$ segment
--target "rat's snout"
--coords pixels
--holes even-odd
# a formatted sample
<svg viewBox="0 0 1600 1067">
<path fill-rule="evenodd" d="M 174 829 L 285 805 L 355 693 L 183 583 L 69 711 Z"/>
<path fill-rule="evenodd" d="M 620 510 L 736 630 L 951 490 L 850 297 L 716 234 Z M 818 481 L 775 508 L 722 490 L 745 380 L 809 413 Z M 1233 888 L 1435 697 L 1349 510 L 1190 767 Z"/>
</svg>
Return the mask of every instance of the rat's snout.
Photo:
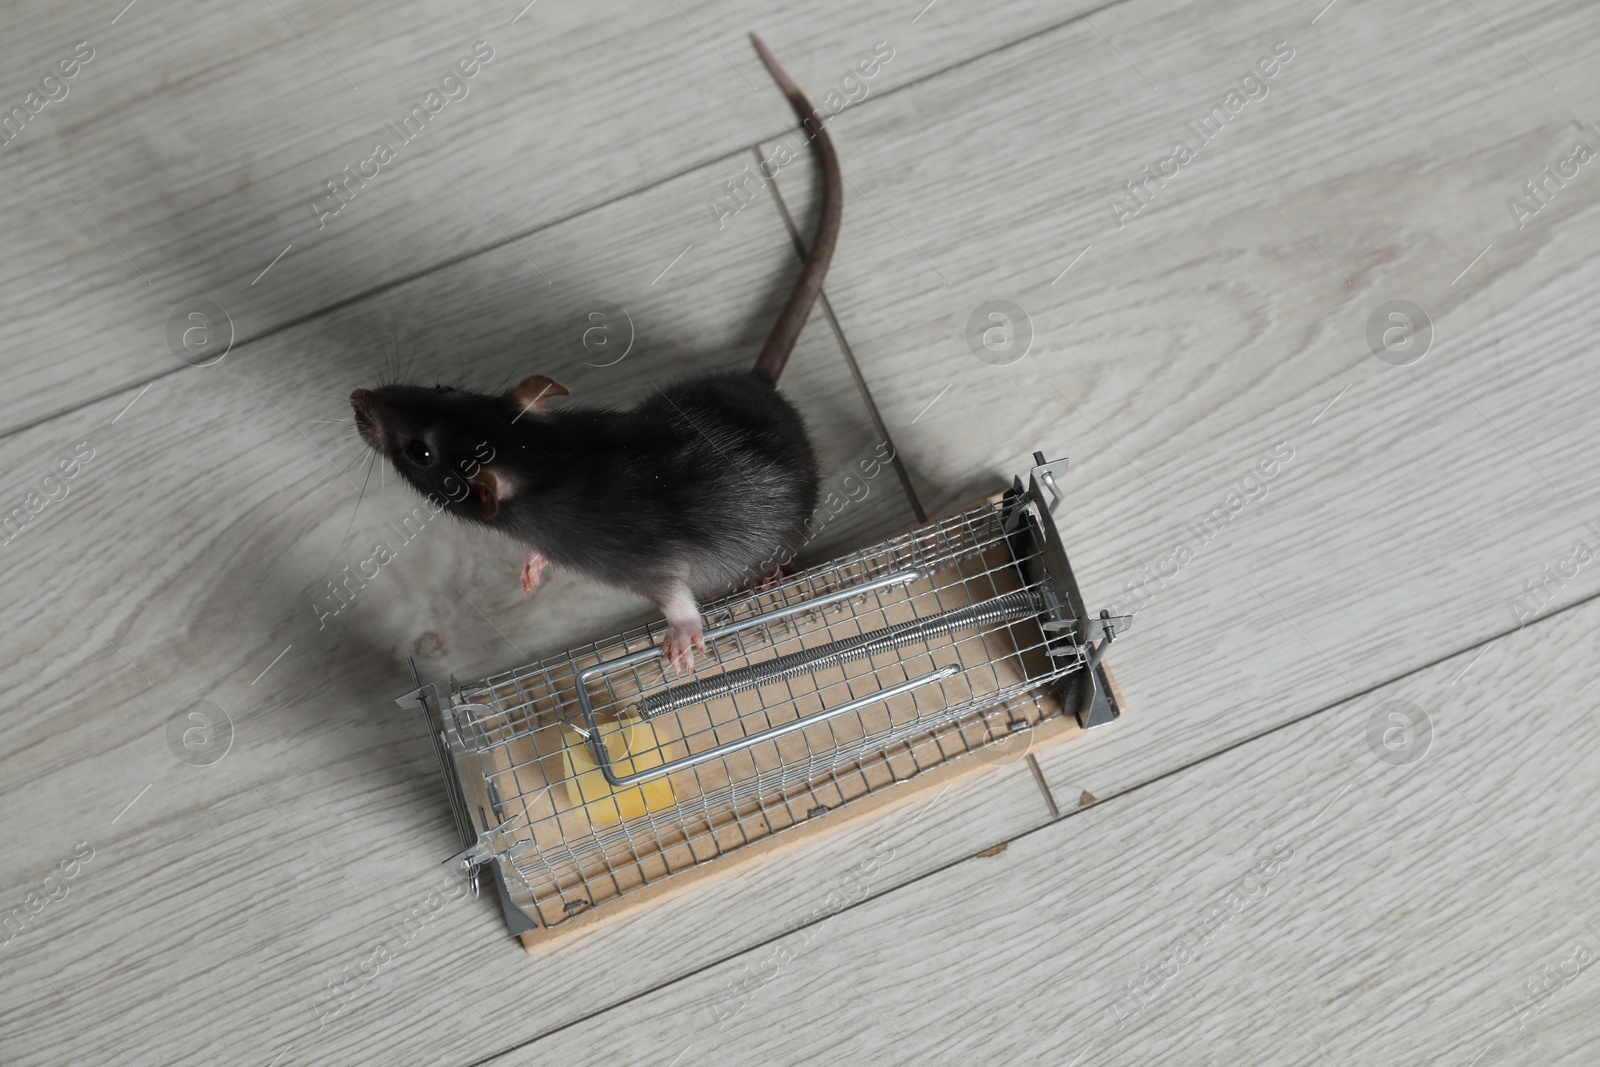
<svg viewBox="0 0 1600 1067">
<path fill-rule="evenodd" d="M 354 415 L 357 428 L 365 442 L 373 448 L 378 448 L 380 443 L 376 420 L 372 411 L 371 394 L 368 390 L 358 388 L 352 391 L 349 400 Z"/>
</svg>

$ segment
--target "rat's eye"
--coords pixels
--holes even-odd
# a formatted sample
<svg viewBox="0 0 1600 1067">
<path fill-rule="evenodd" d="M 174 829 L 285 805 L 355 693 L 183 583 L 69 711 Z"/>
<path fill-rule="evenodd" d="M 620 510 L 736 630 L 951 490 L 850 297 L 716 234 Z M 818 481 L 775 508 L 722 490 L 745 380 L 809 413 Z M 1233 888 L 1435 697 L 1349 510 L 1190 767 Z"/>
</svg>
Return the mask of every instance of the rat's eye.
<svg viewBox="0 0 1600 1067">
<path fill-rule="evenodd" d="M 434 461 L 434 455 L 426 443 L 420 439 L 414 439 L 407 444 L 405 451 L 408 458 L 417 465 L 423 467 L 431 466 Z"/>
</svg>

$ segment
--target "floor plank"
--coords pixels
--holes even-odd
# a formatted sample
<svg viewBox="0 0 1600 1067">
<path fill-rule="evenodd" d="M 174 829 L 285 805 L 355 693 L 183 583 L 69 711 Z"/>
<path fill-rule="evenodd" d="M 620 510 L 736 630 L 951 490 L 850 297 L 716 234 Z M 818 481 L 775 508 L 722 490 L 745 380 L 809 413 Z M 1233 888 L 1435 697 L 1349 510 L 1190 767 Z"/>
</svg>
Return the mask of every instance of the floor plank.
<svg viewBox="0 0 1600 1067">
<path fill-rule="evenodd" d="M 1571 787 L 1600 771 L 1600 742 L 1586 724 L 1600 705 L 1595 637 L 1600 603 L 1592 600 L 1495 642 L 1465 681 L 1454 681 L 1476 653 L 1466 653 L 1011 841 L 1004 852 L 963 862 L 518 1051 L 523 1061 L 595 1064 L 669 1058 L 683 1050 L 692 1063 L 813 1062 L 947 1063 L 983 1055 L 1008 1062 L 1113 1063 L 1583 1063 L 1593 1054 L 1600 989 L 1584 966 L 1600 944 L 1600 915 L 1586 886 L 1600 850 L 1595 791 Z M 1383 739 L 1396 700 L 1426 715 L 1432 738 L 1415 731 Z M 743 1011 L 718 1025 L 729 983 L 748 994 Z"/>
<path fill-rule="evenodd" d="M 1593 703 L 1593 621 L 1594 572 L 1549 579 L 1600 520 L 1588 451 L 1600 389 L 1590 364 L 1597 214 L 1586 168 L 1519 230 L 1505 201 L 1591 133 L 1593 11 L 1570 3 L 1206 5 L 1131 0 L 1066 12 L 1037 4 L 760 12 L 719 2 L 661 10 L 545 8 L 483 16 L 421 0 L 383 8 L 291 4 L 234 17 L 143 3 L 113 15 L 32 5 L 0 46 L 10 71 L 32 71 L 90 34 L 98 55 L 7 152 L 15 181 L 1 281 L 14 386 L 0 402 L 0 453 L 14 506 L 62 459 L 94 449 L 58 499 L 0 550 L 7 741 L 0 757 L 8 909 L 71 865 L 69 889 L 0 946 L 0 1060 L 22 1062 L 459 1062 L 688 1056 L 681 1062 L 941 1061 L 974 1052 L 1067 1062 L 1324 1062 L 1589 1062 L 1594 995 L 1581 978 L 1530 1013 L 1513 1007 L 1594 928 L 1582 887 L 1594 853 L 1585 714 Z M 786 379 L 837 471 L 886 432 L 931 514 L 1008 480 L 1035 448 L 1074 457 L 1066 539 L 1092 605 L 1129 606 L 1128 589 L 1190 538 L 1195 558 L 1139 600 L 1137 627 L 1110 654 L 1133 711 L 1125 722 L 1040 758 L 1057 804 L 1102 802 L 1052 826 L 1025 763 L 945 794 L 935 804 L 708 888 L 537 962 L 511 948 L 487 903 L 423 912 L 453 843 L 425 739 L 391 703 L 411 654 L 430 677 L 487 671 L 639 618 L 644 605 L 556 574 L 530 603 L 514 594 L 515 546 L 430 527 L 353 607 L 318 630 L 313 601 L 412 505 L 393 483 L 369 484 L 334 420 L 389 347 L 413 374 L 495 384 L 532 368 L 558 373 L 580 399 L 616 403 L 681 370 L 740 365 L 759 342 L 797 267 L 770 197 L 721 222 L 706 204 L 787 121 L 741 36 L 756 23 L 807 88 L 830 84 L 878 39 L 897 49 L 868 98 L 832 122 L 850 183 L 827 318 L 812 321 Z M 479 33 L 509 44 L 416 149 L 318 232 L 305 196 Z M 1207 150 L 1120 228 L 1107 201 L 1281 39 L 1296 55 Z M 1136 1013 L 1120 997 L 1280 839 L 1298 850 L 1271 886 Z M 226 306 L 242 342 L 216 367 L 177 370 L 163 334 L 174 304 L 198 293 Z M 1438 335 L 1426 360 L 1398 368 L 1374 359 L 1364 333 L 1378 304 L 1398 297 L 1425 305 Z M 1367 721 L 1392 696 L 1424 705 L 1437 731 L 1429 757 L 1405 769 L 1375 759 Z M 1011 367 L 981 363 L 964 338 L 970 315 L 996 297 L 1032 314 L 1034 346 Z M 178 764 L 165 731 L 201 698 L 232 716 L 234 748 L 212 768 Z M 913 501 L 888 481 L 810 546 L 813 559 L 906 525 Z M 627 308 L 637 347 L 611 367 L 579 341 L 600 302 Z M 1294 453 L 1213 537 L 1194 530 L 1280 444 Z M 393 937 L 399 957 L 327 1018 L 328 994 Z M 790 215 L 806 220 L 811 176 L 803 164 L 778 178 Z"/>
<path fill-rule="evenodd" d="M 194 3 L 132 5 L 114 18 L 96 5 L 31 5 L 12 16 L 16 29 L 0 47 L 13 105 L 81 41 L 92 58 L 3 147 L 16 193 L 0 216 L 9 241 L 0 287 L 8 312 L 14 385 L 0 401 L 0 432 L 175 370 L 165 331 L 180 303 L 205 297 L 226 310 L 239 337 L 256 337 L 354 297 L 518 238 L 529 282 L 561 268 L 536 230 L 716 160 L 725 166 L 670 205 L 696 221 L 700 255 L 721 233 L 707 202 L 739 173 L 744 148 L 790 124 L 788 111 L 748 46 L 747 31 L 760 28 L 798 78 L 843 106 L 840 82 L 882 40 L 894 56 L 850 94 L 870 98 L 1076 15 L 1030 0 L 1010 0 L 979 28 L 950 8 L 917 12 L 886 0 L 789 11 L 727 0 L 650 6 L 610 0 L 597 6 L 460 5 L 439 0 L 309 3 L 302 0 L 229 11 Z M 408 142 L 387 130 L 423 105 L 435 111 Z M 464 82 L 442 82 L 479 44 L 489 60 Z M 362 168 L 380 138 L 394 151 L 392 161 Z M 347 201 L 335 217 L 327 182 L 339 182 Z M 647 268 L 654 275 L 683 245 Z"/>
<path fill-rule="evenodd" d="M 1432 4 L 1397 13 L 1377 4 L 1338 5 L 1310 30 L 1299 12 L 1243 2 L 1226 6 L 1124 5 L 840 117 L 833 128 L 849 173 L 845 232 L 828 292 L 848 343 L 926 507 L 967 495 L 970 479 L 1023 470 L 1033 449 L 1074 458 L 1063 532 L 1090 607 L 1135 612 L 1136 625 L 1111 656 L 1135 714 L 1113 731 L 1051 754 L 1043 766 L 1057 796 L 1108 795 L 1514 627 L 1528 612 L 1525 587 L 1593 534 L 1599 485 L 1586 455 L 1600 389 L 1586 342 L 1595 327 L 1597 187 L 1578 178 L 1520 232 L 1504 204 L 1524 178 L 1595 132 L 1573 126 L 1589 74 L 1575 58 L 1595 11 L 1548 4 L 1504 25 L 1566 91 L 1557 94 L 1476 14 Z M 1108 197 L 1279 40 L 1297 50 L 1261 98 L 1119 231 Z M 1368 317 L 1394 297 L 1422 303 L 1435 321 L 1434 349 L 1418 364 L 1397 367 L 1376 359 L 1364 336 Z M 991 296 L 1032 309 L 1033 349 L 1010 367 L 981 363 L 963 339 L 969 314 Z M 1564 604 L 1599 590 L 1594 569 L 1568 572 L 1546 599 Z M 797 169 L 779 177 L 786 195 L 809 196 L 808 176 Z M 1136 44 L 1125 61 L 1097 32 Z"/>
</svg>

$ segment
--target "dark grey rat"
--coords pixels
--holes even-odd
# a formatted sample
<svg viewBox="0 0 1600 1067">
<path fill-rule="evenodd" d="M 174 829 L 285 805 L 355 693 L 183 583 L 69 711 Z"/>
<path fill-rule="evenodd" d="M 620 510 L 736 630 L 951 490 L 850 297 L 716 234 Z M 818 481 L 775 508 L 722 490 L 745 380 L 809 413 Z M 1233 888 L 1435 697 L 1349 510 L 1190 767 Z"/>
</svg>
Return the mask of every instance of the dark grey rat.
<svg viewBox="0 0 1600 1067">
<path fill-rule="evenodd" d="M 661 386 L 626 412 L 566 406 L 549 411 L 547 401 L 569 390 L 544 375 L 529 376 L 508 393 L 490 396 L 442 386 L 389 385 L 352 391 L 350 400 L 362 438 L 420 492 L 437 496 L 456 517 L 498 529 L 531 548 L 522 575 L 524 593 L 536 587 L 547 563 L 571 568 L 654 600 L 669 622 L 662 652 L 676 671 L 692 668 L 695 648 L 706 651 L 697 596 L 717 593 L 755 577 L 800 546 L 819 494 L 817 461 L 800 413 L 774 387 L 818 295 L 834 249 L 841 219 L 842 182 L 836 154 L 818 114 L 754 34 L 757 53 L 800 117 L 823 173 L 821 214 L 804 267 L 751 372 L 705 374 Z"/>
</svg>

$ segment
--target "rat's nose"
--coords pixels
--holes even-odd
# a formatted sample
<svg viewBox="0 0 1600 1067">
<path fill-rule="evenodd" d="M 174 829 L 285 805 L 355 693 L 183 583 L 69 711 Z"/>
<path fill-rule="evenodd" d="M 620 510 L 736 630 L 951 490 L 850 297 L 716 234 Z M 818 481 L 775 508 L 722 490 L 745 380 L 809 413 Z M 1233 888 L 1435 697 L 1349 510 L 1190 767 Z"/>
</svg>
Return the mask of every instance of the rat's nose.
<svg viewBox="0 0 1600 1067">
<path fill-rule="evenodd" d="M 352 391 L 349 401 L 354 414 L 356 427 L 364 441 L 371 447 L 378 447 L 378 438 L 376 426 L 376 418 L 371 408 L 372 394 L 367 390 L 358 388 Z"/>
</svg>

